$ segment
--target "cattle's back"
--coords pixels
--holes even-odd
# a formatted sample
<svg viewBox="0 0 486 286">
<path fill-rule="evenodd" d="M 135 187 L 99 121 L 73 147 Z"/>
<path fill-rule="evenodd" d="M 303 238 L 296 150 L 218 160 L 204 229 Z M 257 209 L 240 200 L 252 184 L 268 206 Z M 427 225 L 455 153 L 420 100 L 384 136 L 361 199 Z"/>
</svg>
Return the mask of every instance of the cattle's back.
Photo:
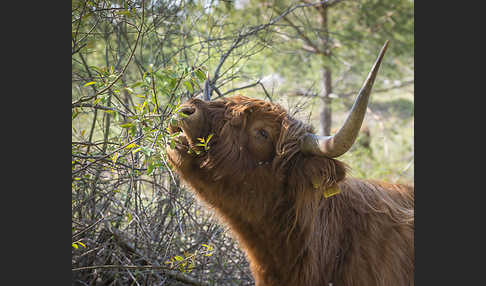
<svg viewBox="0 0 486 286">
<path fill-rule="evenodd" d="M 413 285 L 414 259 L 414 190 L 412 186 L 348 179 L 340 185 L 343 189 L 342 194 L 347 200 L 349 214 L 341 223 L 346 224 L 344 238 L 342 243 L 343 253 L 338 262 L 340 266 L 332 285 Z"/>
</svg>

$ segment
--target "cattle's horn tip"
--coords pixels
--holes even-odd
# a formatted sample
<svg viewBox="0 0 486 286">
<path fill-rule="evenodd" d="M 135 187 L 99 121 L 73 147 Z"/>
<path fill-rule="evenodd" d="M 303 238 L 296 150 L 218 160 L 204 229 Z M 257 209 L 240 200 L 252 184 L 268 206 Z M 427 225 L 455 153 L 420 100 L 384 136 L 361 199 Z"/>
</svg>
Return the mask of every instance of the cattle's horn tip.
<svg viewBox="0 0 486 286">
<path fill-rule="evenodd" d="M 391 41 L 387 39 L 384 44 L 382 49 L 384 54 L 384 52 L 385 52 L 388 47 L 388 46 L 390 42 Z"/>
</svg>

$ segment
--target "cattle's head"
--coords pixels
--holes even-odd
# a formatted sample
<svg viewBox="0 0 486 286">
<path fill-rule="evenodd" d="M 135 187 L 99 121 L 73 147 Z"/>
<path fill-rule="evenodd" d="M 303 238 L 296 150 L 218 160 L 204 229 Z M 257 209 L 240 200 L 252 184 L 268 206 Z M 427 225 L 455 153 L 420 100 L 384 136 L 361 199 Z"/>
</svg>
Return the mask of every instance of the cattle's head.
<svg viewBox="0 0 486 286">
<path fill-rule="evenodd" d="M 385 49 L 385 45 L 363 86 L 344 124 L 334 136 L 319 136 L 314 133 L 311 127 L 292 117 L 279 105 L 260 100 L 239 96 L 213 101 L 204 101 L 193 98 L 181 106 L 176 124 L 172 124 L 169 129 L 171 134 L 179 133 L 176 146 L 167 149 L 170 161 L 182 177 L 192 185 L 199 192 L 208 191 L 218 184 L 221 188 L 243 190 L 247 184 L 249 190 L 265 191 L 270 188 L 291 190 L 316 189 L 329 188 L 345 177 L 345 165 L 334 159 L 349 150 L 357 136 L 366 111 L 370 91 Z"/>
<path fill-rule="evenodd" d="M 212 179 L 219 180 L 229 175 L 233 180 L 238 177 L 257 168 L 261 169 L 271 167 L 280 150 L 279 145 L 282 140 L 281 136 L 290 122 L 295 120 L 289 117 L 284 109 L 277 105 L 264 101 L 241 96 L 237 96 L 209 102 L 193 98 L 181 106 L 178 113 L 176 123 L 169 127 L 170 134 L 178 133 L 175 148 L 169 148 L 168 153 L 172 163 L 181 172 L 202 170 L 207 171 Z"/>
</svg>

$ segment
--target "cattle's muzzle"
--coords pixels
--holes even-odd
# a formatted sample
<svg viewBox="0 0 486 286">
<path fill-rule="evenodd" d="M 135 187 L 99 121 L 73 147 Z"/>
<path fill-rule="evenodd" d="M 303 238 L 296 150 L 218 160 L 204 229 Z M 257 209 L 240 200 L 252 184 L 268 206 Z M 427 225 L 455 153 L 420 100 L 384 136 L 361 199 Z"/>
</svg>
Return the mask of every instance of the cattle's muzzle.
<svg viewBox="0 0 486 286">
<path fill-rule="evenodd" d="M 198 100 L 191 100 L 176 109 L 170 121 L 168 130 L 170 135 L 174 135 L 177 134 L 174 140 L 176 144 L 176 149 L 184 151 L 188 151 L 191 149 L 195 150 L 198 149 L 196 145 L 198 141 L 197 139 L 203 136 L 205 120 L 205 117 L 201 108 L 199 105 L 203 103 Z"/>
</svg>

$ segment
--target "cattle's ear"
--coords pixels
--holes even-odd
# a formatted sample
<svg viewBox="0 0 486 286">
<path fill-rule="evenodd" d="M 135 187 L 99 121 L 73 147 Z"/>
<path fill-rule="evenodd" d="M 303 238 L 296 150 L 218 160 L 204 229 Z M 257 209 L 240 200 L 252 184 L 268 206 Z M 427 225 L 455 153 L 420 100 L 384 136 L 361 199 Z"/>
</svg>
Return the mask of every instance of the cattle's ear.
<svg viewBox="0 0 486 286">
<path fill-rule="evenodd" d="M 298 154 L 295 159 L 293 166 L 288 174 L 288 183 L 289 189 L 298 190 L 324 190 L 335 187 L 337 183 L 344 179 L 346 175 L 347 166 L 343 163 L 337 160 L 319 156 L 313 156 Z"/>
</svg>

